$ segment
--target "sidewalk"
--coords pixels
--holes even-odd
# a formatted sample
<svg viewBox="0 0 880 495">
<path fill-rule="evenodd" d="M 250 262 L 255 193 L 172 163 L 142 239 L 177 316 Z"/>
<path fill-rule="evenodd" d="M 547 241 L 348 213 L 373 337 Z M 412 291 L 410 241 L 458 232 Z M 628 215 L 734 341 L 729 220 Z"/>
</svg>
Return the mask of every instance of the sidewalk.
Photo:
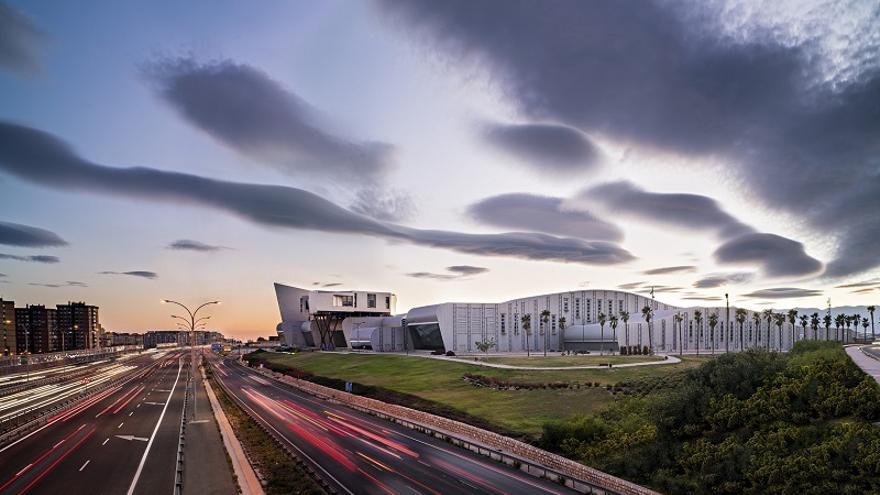
<svg viewBox="0 0 880 495">
<path fill-rule="evenodd" d="M 855 363 L 864 371 L 880 383 L 880 347 L 853 345 L 845 347 L 845 351 Z M 866 349 L 872 349 L 867 352 Z"/>
<path fill-rule="evenodd" d="M 414 353 L 406 354 L 398 352 L 369 352 L 327 351 L 320 351 L 325 353 L 344 354 L 373 355 L 393 355 L 417 357 L 431 359 L 442 360 L 450 362 L 495 368 L 532 371 L 548 371 L 571 370 L 598 369 L 608 370 L 608 366 L 589 365 L 577 366 L 520 366 L 469 360 L 465 356 L 451 357 L 439 355 L 433 355 L 422 353 Z M 678 364 L 682 361 L 677 357 L 670 354 L 663 360 L 621 364 L 615 364 L 610 368 L 626 368 L 631 367 L 661 365 Z M 504 354 L 490 354 L 489 356 L 495 356 L 516 357 L 516 355 Z M 467 356 L 470 357 L 483 357 L 481 356 Z M 525 357 L 525 353 L 521 356 Z"/>
<path fill-rule="evenodd" d="M 183 494 L 204 495 L 220 495 L 235 494 L 239 491 L 231 472 L 222 441 L 203 382 L 201 374 L 193 378 L 194 394 L 187 410 L 187 428 L 185 437 L 184 460 Z"/>
</svg>

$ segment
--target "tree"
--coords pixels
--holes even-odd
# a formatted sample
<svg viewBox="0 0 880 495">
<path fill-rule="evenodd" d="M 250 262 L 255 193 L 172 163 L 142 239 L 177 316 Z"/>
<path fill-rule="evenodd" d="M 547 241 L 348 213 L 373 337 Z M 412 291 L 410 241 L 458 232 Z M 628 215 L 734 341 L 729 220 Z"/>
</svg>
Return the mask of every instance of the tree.
<svg viewBox="0 0 880 495">
<path fill-rule="evenodd" d="M 600 355 L 604 355 L 604 328 L 606 321 L 606 315 L 600 311 L 597 316 L 597 319 L 600 325 Z"/>
<path fill-rule="evenodd" d="M 521 325 L 524 331 L 525 335 L 526 346 L 527 356 L 530 356 L 530 347 L 529 338 L 531 326 L 531 314 L 524 314 L 521 318 Z"/>
<path fill-rule="evenodd" d="M 560 350 L 565 350 L 563 349 L 564 345 L 564 331 L 566 327 L 566 323 L 567 321 L 566 317 L 563 316 L 558 319 L 558 323 L 560 334 Z"/>
<path fill-rule="evenodd" d="M 678 329 L 679 338 L 678 340 L 679 354 L 683 356 L 683 335 L 682 324 L 683 318 L 680 313 L 676 313 L 673 317 L 674 324 L 677 325 Z"/>
<path fill-rule="evenodd" d="M 803 332 L 803 339 L 806 340 L 807 338 L 807 329 L 809 318 L 805 313 L 804 315 L 800 315 L 799 319 L 800 321 Z"/>
<path fill-rule="evenodd" d="M 697 353 L 695 354 L 699 355 L 702 342 L 702 324 L 703 318 L 701 310 L 694 310 L 693 318 L 696 324 L 697 330 L 697 347 L 696 345 Z"/>
<path fill-rule="evenodd" d="M 475 346 L 482 352 L 487 355 L 489 350 L 495 347 L 496 343 L 493 337 L 493 339 L 475 342 Z"/>
<path fill-rule="evenodd" d="M 841 329 L 846 323 L 847 318 L 844 314 L 840 314 L 835 317 L 835 322 L 834 320 L 836 331 L 836 335 L 835 333 L 836 340 L 841 341 L 840 337 Z"/>
<path fill-rule="evenodd" d="M 778 339 L 779 344 L 778 349 L 781 352 L 783 349 L 783 327 L 786 320 L 786 314 L 778 313 L 774 315 L 775 324 L 777 325 Z"/>
<path fill-rule="evenodd" d="M 758 339 L 760 332 L 761 318 L 761 314 L 757 312 L 752 313 L 752 318 L 755 325 L 754 347 L 757 347 L 758 343 Z"/>
<path fill-rule="evenodd" d="M 863 335 L 867 335 L 867 329 L 869 325 L 869 321 L 868 318 L 862 318 Z"/>
<path fill-rule="evenodd" d="M 867 305 L 867 310 L 870 314 L 870 322 L 872 333 L 872 342 L 876 341 L 874 322 L 874 315 L 875 309 L 876 309 L 874 305 L 869 305 L 868 307 Z"/>
<path fill-rule="evenodd" d="M 826 313 L 823 318 L 823 322 L 826 330 L 825 339 L 826 341 L 829 340 L 830 334 L 830 329 L 832 321 L 832 317 L 831 317 L 830 313 Z"/>
<path fill-rule="evenodd" d="M 820 322 L 818 313 L 814 312 L 810 318 L 810 325 L 814 333 L 814 341 L 818 340 L 818 330 Z"/>
<path fill-rule="evenodd" d="M 845 344 L 848 340 L 848 337 L 850 333 L 850 328 L 853 322 L 853 317 L 845 314 L 844 319 L 844 324 L 845 330 L 843 334 L 842 340 Z"/>
<path fill-rule="evenodd" d="M 853 317 L 853 337 L 855 340 L 858 336 L 858 327 L 861 321 L 861 315 L 859 314 L 854 314 Z"/>
<path fill-rule="evenodd" d="M 545 309 L 540 313 L 541 323 L 541 333 L 544 337 L 543 348 L 545 358 L 547 354 L 547 342 L 548 336 L 546 330 L 546 325 L 548 324 L 551 315 L 549 310 Z"/>
<path fill-rule="evenodd" d="M 714 312 L 709 315 L 708 319 L 708 323 L 710 327 L 711 350 L 713 355 L 715 354 L 715 328 L 718 323 L 718 314 Z"/>
<path fill-rule="evenodd" d="M 630 317 L 629 312 L 624 310 L 619 312 L 619 316 L 620 320 L 624 323 L 625 331 L 625 347 L 629 348 L 629 340 L 628 321 Z"/>
<path fill-rule="evenodd" d="M 770 336 L 772 323 L 775 314 L 772 309 L 767 309 L 763 311 L 763 315 L 767 322 L 767 338 L 765 343 L 768 351 L 770 348 L 771 338 Z"/>
<path fill-rule="evenodd" d="M 742 308 L 737 308 L 735 311 L 735 319 L 739 326 L 740 333 L 739 336 L 740 350 L 744 350 L 743 341 L 743 331 L 744 323 L 747 317 L 747 311 Z"/>
<path fill-rule="evenodd" d="M 612 330 L 613 336 L 614 341 L 617 342 L 616 328 L 617 328 L 619 320 L 618 316 L 614 315 L 612 315 L 609 320 L 609 323 Z M 612 347 L 612 356 L 614 352 Z"/>
<path fill-rule="evenodd" d="M 641 311 L 642 315 L 648 326 L 649 348 L 649 354 L 653 354 L 654 350 L 653 343 L 653 330 L 652 325 L 653 313 L 653 309 L 649 305 L 645 305 Z"/>
<path fill-rule="evenodd" d="M 795 309 L 790 309 L 787 313 L 788 321 L 791 326 L 791 342 L 790 344 L 793 348 L 796 338 L 795 331 L 795 327 L 798 315 L 798 311 Z"/>
</svg>

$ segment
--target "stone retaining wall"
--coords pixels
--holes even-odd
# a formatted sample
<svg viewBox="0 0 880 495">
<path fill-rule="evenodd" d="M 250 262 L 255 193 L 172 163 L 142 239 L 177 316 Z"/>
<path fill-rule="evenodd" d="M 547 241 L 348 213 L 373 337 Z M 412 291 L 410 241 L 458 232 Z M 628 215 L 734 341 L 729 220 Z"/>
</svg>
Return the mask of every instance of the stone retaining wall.
<svg viewBox="0 0 880 495">
<path fill-rule="evenodd" d="M 320 385 L 261 368 L 256 370 L 264 375 L 311 394 L 338 402 L 373 415 L 389 419 L 405 426 L 422 431 L 518 468 L 527 473 L 559 482 L 584 493 L 632 495 L 659 495 L 654 491 L 520 441 L 447 418 L 353 394 Z"/>
</svg>

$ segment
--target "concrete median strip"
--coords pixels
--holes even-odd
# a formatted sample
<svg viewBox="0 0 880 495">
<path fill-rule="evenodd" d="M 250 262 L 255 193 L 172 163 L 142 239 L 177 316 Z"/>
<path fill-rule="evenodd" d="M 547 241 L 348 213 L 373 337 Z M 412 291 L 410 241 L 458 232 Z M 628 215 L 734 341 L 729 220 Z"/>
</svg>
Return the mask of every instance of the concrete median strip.
<svg viewBox="0 0 880 495">
<path fill-rule="evenodd" d="M 231 461 L 238 485 L 242 495 L 264 495 L 264 490 L 255 472 L 249 462 L 239 441 L 236 437 L 229 421 L 221 407 L 209 382 L 203 377 L 203 382 L 211 407 L 220 430 L 224 445 Z"/>
</svg>

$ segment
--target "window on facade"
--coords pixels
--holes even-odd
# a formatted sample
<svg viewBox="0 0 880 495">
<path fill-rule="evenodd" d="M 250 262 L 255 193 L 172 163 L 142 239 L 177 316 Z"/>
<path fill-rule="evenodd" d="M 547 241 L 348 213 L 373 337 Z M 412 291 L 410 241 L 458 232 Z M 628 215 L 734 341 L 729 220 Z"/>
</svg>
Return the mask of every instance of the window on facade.
<svg viewBox="0 0 880 495">
<path fill-rule="evenodd" d="M 580 299 L 578 298 L 579 299 L 575 299 L 575 319 L 580 319 L 581 315 L 580 312 L 581 308 L 580 307 Z"/>
<path fill-rule="evenodd" d="M 506 331 L 506 323 L 505 319 L 506 315 L 505 313 L 501 313 L 500 318 L 500 329 L 503 335 Z"/>
<path fill-rule="evenodd" d="M 556 335 L 557 323 L 557 319 L 555 314 L 551 316 L 551 330 L 552 334 Z"/>
<path fill-rule="evenodd" d="M 339 307 L 354 307 L 354 297 L 349 295 L 333 295 L 333 305 Z"/>
<path fill-rule="evenodd" d="M 519 317 L 518 313 L 514 313 L 513 317 L 514 327 L 514 331 L 515 335 L 519 335 Z"/>
<path fill-rule="evenodd" d="M 608 311 L 609 315 L 613 314 L 614 310 L 613 309 L 613 301 L 609 300 L 608 303 Z"/>
<path fill-rule="evenodd" d="M 390 296 L 386 296 L 385 299 L 385 307 L 386 309 L 390 309 Z"/>
<path fill-rule="evenodd" d="M 624 310 L 624 302 L 625 301 L 621 300 L 619 301 L 618 302 L 618 311 L 621 312 Z"/>
<path fill-rule="evenodd" d="M 568 313 L 569 311 L 569 299 L 567 298 L 563 298 L 563 311 L 564 313 Z"/>
<path fill-rule="evenodd" d="M 370 308 L 376 308 L 376 294 L 369 294 L 368 292 L 367 297 L 367 307 Z"/>
</svg>

